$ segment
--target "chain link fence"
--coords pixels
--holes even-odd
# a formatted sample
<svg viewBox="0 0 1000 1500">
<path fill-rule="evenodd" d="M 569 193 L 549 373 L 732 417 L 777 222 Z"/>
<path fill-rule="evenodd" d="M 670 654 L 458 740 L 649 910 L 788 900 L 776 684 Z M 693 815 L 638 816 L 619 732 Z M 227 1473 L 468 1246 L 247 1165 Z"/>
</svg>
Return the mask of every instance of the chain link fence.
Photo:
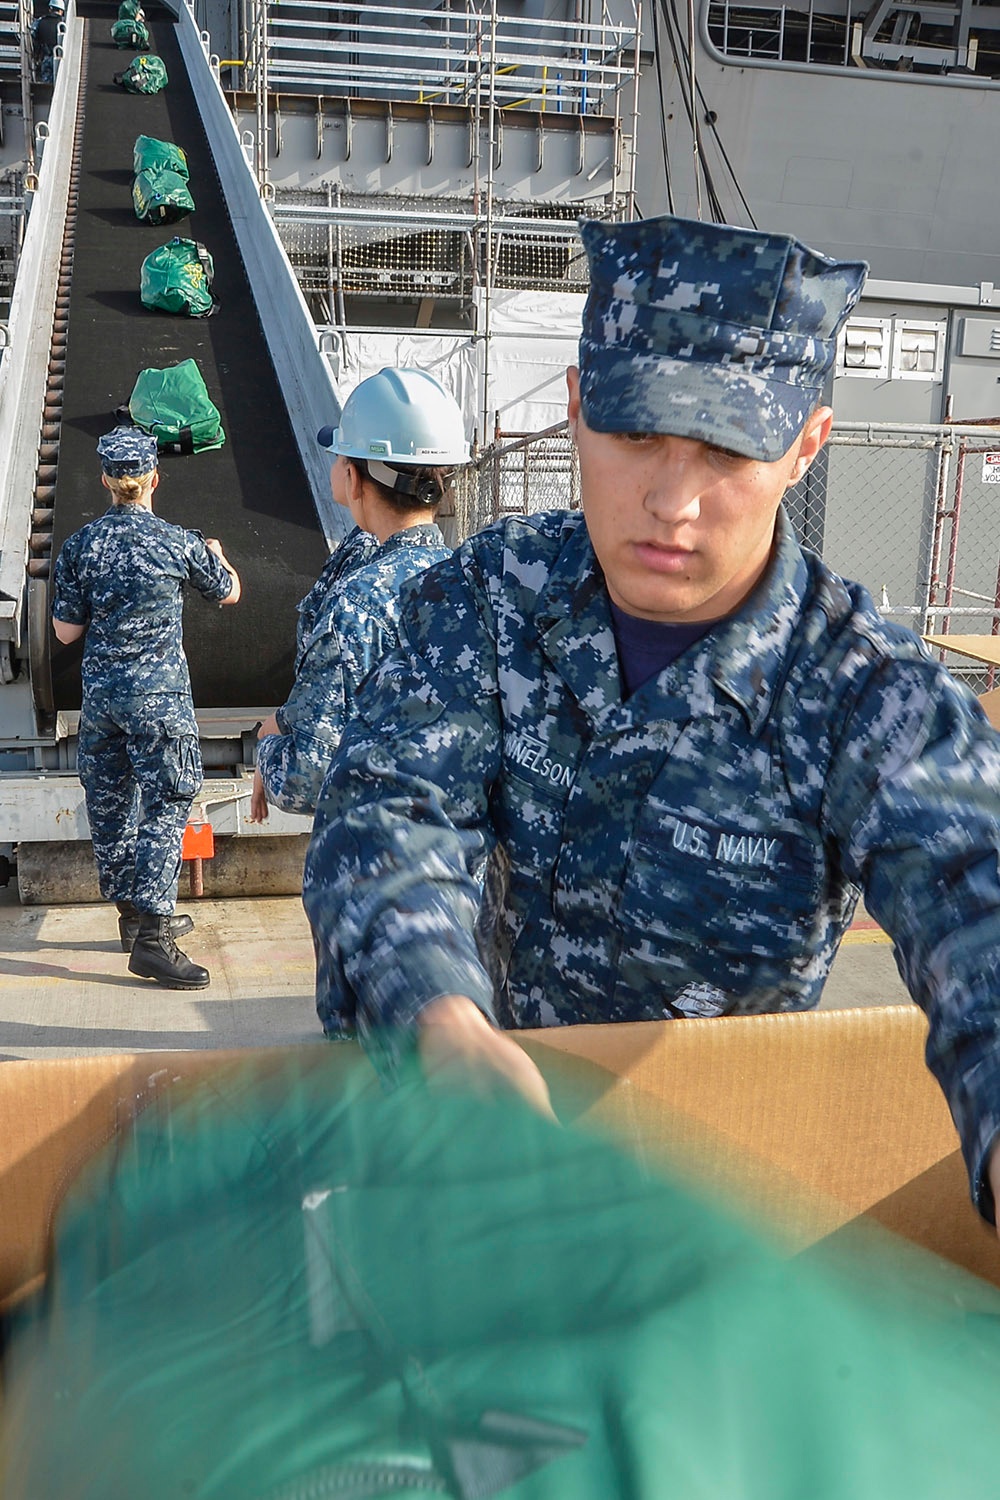
<svg viewBox="0 0 1000 1500">
<path fill-rule="evenodd" d="M 797 535 L 840 575 L 866 585 L 884 616 L 920 633 L 1000 634 L 1000 434 L 970 427 L 841 423 L 804 479 L 786 495 L 786 507 Z M 459 478 L 451 524 L 456 540 L 503 516 L 580 505 L 579 470 L 565 424 L 542 433 L 497 441 Z M 941 659 L 977 693 L 997 685 L 995 670 L 948 651 Z"/>
</svg>

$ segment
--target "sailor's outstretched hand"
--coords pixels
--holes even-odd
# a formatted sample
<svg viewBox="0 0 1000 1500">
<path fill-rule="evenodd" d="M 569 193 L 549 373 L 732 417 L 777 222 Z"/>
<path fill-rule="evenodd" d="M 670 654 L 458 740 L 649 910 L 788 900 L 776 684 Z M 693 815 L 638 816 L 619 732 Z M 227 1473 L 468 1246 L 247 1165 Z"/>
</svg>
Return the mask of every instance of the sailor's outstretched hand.
<svg viewBox="0 0 1000 1500">
<path fill-rule="evenodd" d="M 459 995 L 441 996 L 425 1008 L 418 1018 L 418 1050 L 424 1072 L 430 1078 L 451 1079 L 486 1093 L 504 1090 L 518 1093 L 541 1114 L 555 1119 L 547 1085 L 536 1065 L 511 1037 L 493 1027 L 472 999 Z"/>
<path fill-rule="evenodd" d="M 265 823 L 269 815 L 266 794 L 260 771 L 255 768 L 250 811 L 248 821 L 253 824 Z"/>
</svg>

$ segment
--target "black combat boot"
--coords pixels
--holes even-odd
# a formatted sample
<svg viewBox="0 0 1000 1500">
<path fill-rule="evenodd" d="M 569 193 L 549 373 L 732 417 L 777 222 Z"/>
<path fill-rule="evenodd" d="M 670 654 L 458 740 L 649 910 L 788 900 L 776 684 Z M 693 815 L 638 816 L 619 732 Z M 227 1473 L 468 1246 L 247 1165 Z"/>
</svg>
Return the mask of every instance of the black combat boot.
<svg viewBox="0 0 1000 1500">
<path fill-rule="evenodd" d="M 193 963 L 178 948 L 170 930 L 171 917 L 145 913 L 139 915 L 139 927 L 128 964 L 129 971 L 141 977 L 149 978 L 164 987 L 176 989 L 200 989 L 209 985 L 210 975 L 207 969 Z"/>
<path fill-rule="evenodd" d="M 122 952 L 130 953 L 139 929 L 140 913 L 130 901 L 116 903 L 120 915 L 118 925 Z M 170 932 L 172 937 L 176 939 L 192 931 L 194 927 L 193 919 L 187 914 L 177 914 L 170 917 Z"/>
</svg>

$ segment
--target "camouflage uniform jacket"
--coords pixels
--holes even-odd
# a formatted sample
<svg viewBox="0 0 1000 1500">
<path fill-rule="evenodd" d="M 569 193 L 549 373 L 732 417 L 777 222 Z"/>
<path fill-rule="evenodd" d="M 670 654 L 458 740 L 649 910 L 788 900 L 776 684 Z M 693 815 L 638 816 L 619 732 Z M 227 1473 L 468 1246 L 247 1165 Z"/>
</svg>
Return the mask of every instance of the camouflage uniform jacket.
<svg viewBox="0 0 1000 1500">
<path fill-rule="evenodd" d="M 285 811 L 312 814 L 327 769 L 353 708 L 358 688 L 374 664 L 397 643 L 398 595 L 402 582 L 450 554 L 437 525 L 427 524 L 399 531 L 382 544 L 371 534 L 356 527 L 329 559 L 315 585 L 299 606 L 295 679 L 291 694 L 276 715 L 281 734 L 266 737 L 258 743 L 257 762 L 269 801 Z"/>
<path fill-rule="evenodd" d="M 743 608 L 623 702 L 606 590 L 580 513 L 553 512 L 499 523 L 473 538 L 405 593 L 399 649 L 374 673 L 323 789 L 303 889 L 329 991 L 318 998 L 328 1032 L 355 1030 L 391 1060 L 392 1036 L 437 995 L 466 994 L 508 1027 L 792 1010 L 815 1006 L 860 888 L 871 913 L 892 936 L 903 978 L 931 1021 L 928 1056 L 954 1112 L 981 1203 L 984 1154 L 1000 1125 L 1000 794 L 1000 740 L 971 696 L 932 660 L 913 633 L 882 621 L 862 587 L 845 583 L 796 543 L 782 514 L 773 565 Z M 484 853 L 491 855 L 480 919 L 474 871 Z"/>
<path fill-rule="evenodd" d="M 189 583 L 208 600 L 221 601 L 230 595 L 233 579 L 218 557 L 209 550 L 201 532 L 176 526 L 140 505 L 112 505 L 105 513 L 66 539 L 55 565 L 52 613 L 63 621 L 87 626 L 82 669 L 84 692 L 121 701 L 152 693 L 190 693 L 190 680 L 182 643 L 183 586 Z"/>
</svg>

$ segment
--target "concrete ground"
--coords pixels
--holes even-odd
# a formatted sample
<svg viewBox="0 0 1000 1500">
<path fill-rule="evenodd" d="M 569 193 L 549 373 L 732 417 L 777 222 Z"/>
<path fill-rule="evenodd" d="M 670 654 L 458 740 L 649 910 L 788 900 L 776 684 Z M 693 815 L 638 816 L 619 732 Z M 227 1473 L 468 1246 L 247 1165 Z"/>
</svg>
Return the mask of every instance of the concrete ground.
<svg viewBox="0 0 1000 1500">
<path fill-rule="evenodd" d="M 313 999 L 314 965 L 310 931 L 298 897 L 267 897 L 178 903 L 196 917 L 197 928 L 181 945 L 193 960 L 209 967 L 211 987 L 199 992 L 171 991 L 131 976 L 119 944 L 115 911 L 107 906 L 20 906 L 15 883 L 0 891 L 0 1060 L 78 1054 L 276 1045 L 315 1039 L 319 1034 Z M 896 970 L 888 939 L 864 916 L 848 932 L 823 996 L 824 1009 L 911 1002 Z"/>
<path fill-rule="evenodd" d="M 209 967 L 213 982 L 205 991 L 171 991 L 130 975 L 118 938 L 116 911 L 108 906 L 20 906 L 14 885 L 0 892 L 0 1059 L 188 1048 L 229 1048 L 301 1042 L 319 1037 L 313 997 L 314 965 L 310 932 L 300 900 L 289 897 L 179 903 L 178 910 L 192 910 L 197 926 L 182 945 L 192 959 Z"/>
</svg>

